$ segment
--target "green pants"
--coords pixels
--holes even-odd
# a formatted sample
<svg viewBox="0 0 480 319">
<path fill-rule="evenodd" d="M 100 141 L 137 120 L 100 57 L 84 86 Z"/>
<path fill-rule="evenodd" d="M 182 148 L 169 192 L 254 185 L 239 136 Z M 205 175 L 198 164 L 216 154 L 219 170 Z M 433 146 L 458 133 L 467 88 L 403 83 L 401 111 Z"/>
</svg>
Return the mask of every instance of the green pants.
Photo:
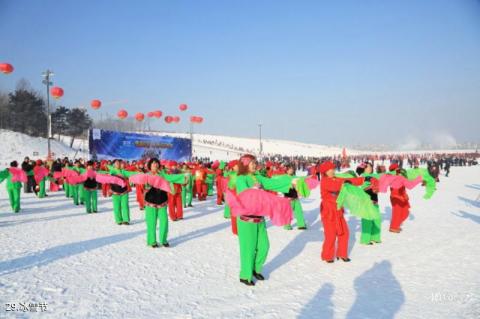
<svg viewBox="0 0 480 319">
<path fill-rule="evenodd" d="M 228 204 L 226 203 L 225 202 L 224 211 L 224 218 L 228 219 L 229 217 L 230 219 L 231 214 L 231 210 Z"/>
<path fill-rule="evenodd" d="M 184 209 L 186 206 L 187 208 L 186 203 L 186 196 L 187 192 L 186 190 L 186 186 L 182 185 L 181 190 L 181 196 Z"/>
<path fill-rule="evenodd" d="M 11 207 L 14 213 L 18 213 L 20 210 L 20 188 L 7 188 L 7 190 Z"/>
<path fill-rule="evenodd" d="M 85 190 L 83 186 L 83 184 L 79 184 L 78 187 L 78 198 L 81 205 L 82 203 L 82 206 L 85 202 Z"/>
<path fill-rule="evenodd" d="M 97 194 L 97 190 L 91 190 L 85 189 L 83 190 L 84 194 L 85 204 L 86 212 L 88 213 L 97 212 L 97 201 L 98 197 Z"/>
<path fill-rule="evenodd" d="M 257 273 L 261 273 L 269 251 L 269 240 L 265 221 L 258 223 L 243 221 L 238 216 L 237 219 L 238 234 L 240 249 L 240 260 L 241 266 L 240 275 L 240 279 L 252 281 L 253 271 Z"/>
<path fill-rule="evenodd" d="M 192 206 L 193 194 L 193 188 L 191 185 L 186 187 L 186 197 L 185 206 Z"/>
<path fill-rule="evenodd" d="M 362 219 L 361 220 L 362 229 L 360 242 L 362 243 L 360 244 L 368 244 L 373 241 L 374 242 L 380 243 L 381 241 L 381 221 L 382 223 L 381 216 L 380 218 L 372 220 Z M 379 206 L 378 205 L 374 205 L 377 210 L 379 210 Z M 380 216 L 380 211 L 379 214 Z"/>
<path fill-rule="evenodd" d="M 123 222 L 129 222 L 130 220 L 129 207 L 129 198 L 128 193 L 120 195 L 116 194 L 112 195 L 113 206 L 115 222 L 120 225 Z"/>
<path fill-rule="evenodd" d="M 65 192 L 65 196 L 68 198 L 71 198 L 72 196 L 72 194 L 71 185 L 67 183 L 64 181 L 63 187 Z"/>
<path fill-rule="evenodd" d="M 45 179 L 42 179 L 39 184 L 39 187 L 38 198 L 44 198 L 46 194 L 45 181 Z"/>
<path fill-rule="evenodd" d="M 212 196 L 213 194 L 213 182 L 209 182 L 208 184 L 207 182 L 207 194 L 208 196 Z"/>
<path fill-rule="evenodd" d="M 75 184 L 77 185 L 69 185 L 70 190 L 70 194 L 73 200 L 73 202 L 75 205 L 79 205 L 79 184 Z"/>
<path fill-rule="evenodd" d="M 300 200 L 298 199 L 295 199 L 291 200 L 291 205 L 297 224 L 297 228 L 304 227 L 306 227 L 303 211 Z M 283 227 L 286 229 L 292 229 L 291 225 L 290 224 Z"/>
<path fill-rule="evenodd" d="M 167 243 L 168 229 L 168 223 L 167 206 L 159 208 L 152 207 L 147 205 L 145 208 L 145 218 L 147 229 L 147 245 L 150 246 L 157 244 L 156 236 L 157 222 L 157 218 L 159 221 L 159 244 L 163 245 Z"/>
</svg>

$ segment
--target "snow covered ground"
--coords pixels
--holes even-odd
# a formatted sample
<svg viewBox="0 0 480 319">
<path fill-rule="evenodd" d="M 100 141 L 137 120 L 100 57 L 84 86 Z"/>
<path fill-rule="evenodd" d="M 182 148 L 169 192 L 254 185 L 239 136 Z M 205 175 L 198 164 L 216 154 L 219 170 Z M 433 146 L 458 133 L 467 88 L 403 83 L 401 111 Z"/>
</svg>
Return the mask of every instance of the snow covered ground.
<svg viewBox="0 0 480 319">
<path fill-rule="evenodd" d="M 238 282 L 239 260 L 237 239 L 231 234 L 229 221 L 223 218 L 223 208 L 215 205 L 212 198 L 186 210 L 185 220 L 170 224 L 169 240 L 172 247 L 155 249 L 146 247 L 143 215 L 131 195 L 132 226 L 119 226 L 113 223 L 112 206 L 110 199 L 100 199 L 98 214 L 87 215 L 81 207 L 76 207 L 60 193 L 55 193 L 44 199 L 22 194 L 22 211 L 18 214 L 10 213 L 4 184 L 0 188 L 0 259 L 0 318 L 26 317 L 71 318 L 462 318 L 480 318 L 480 201 L 475 201 L 480 193 L 480 167 L 453 167 L 450 178 L 443 178 L 434 197 L 429 202 L 422 199 L 423 188 L 411 192 L 412 213 L 400 235 L 387 232 L 391 212 L 387 195 L 379 198 L 384 215 L 382 244 L 371 246 L 359 245 L 359 219 L 346 215 L 351 231 L 350 245 L 352 262 L 327 264 L 319 260 L 323 237 L 319 214 L 319 193 L 317 188 L 310 199 L 302 200 L 309 227 L 308 231 L 288 230 L 276 227 L 268 227 L 271 248 L 264 272 L 268 280 L 248 288 Z M 5 303 L 36 303 L 47 302 L 45 313 L 13 313 L 5 311 Z"/>
</svg>

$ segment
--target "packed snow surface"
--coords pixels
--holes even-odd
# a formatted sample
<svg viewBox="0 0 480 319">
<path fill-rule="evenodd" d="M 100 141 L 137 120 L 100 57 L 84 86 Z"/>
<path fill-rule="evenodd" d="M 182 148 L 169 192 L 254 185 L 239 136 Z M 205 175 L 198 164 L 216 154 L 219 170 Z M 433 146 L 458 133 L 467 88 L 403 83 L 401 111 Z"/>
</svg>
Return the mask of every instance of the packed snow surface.
<svg viewBox="0 0 480 319">
<path fill-rule="evenodd" d="M 239 266 L 238 239 L 230 232 L 230 220 L 223 219 L 223 207 L 216 205 L 213 197 L 186 210 L 184 221 L 170 222 L 169 241 L 172 247 L 152 249 L 146 246 L 146 228 L 143 215 L 134 199 L 134 193 L 130 195 L 132 226 L 116 225 L 113 220 L 111 199 L 99 198 L 99 214 L 86 214 L 83 206 L 75 206 L 62 192 L 49 194 L 48 198 L 38 199 L 31 194 L 22 194 L 22 211 L 18 214 L 11 213 L 4 184 L 0 186 L 0 241 L 4 247 L 0 251 L 0 306 L 0 317 L 97 318 L 400 318 L 480 318 L 480 200 L 480 167 L 452 167 L 450 178 L 443 177 L 432 200 L 424 200 L 422 187 L 410 191 L 412 209 L 410 217 L 403 226 L 403 233 L 397 234 L 388 232 L 391 211 L 388 195 L 380 195 L 380 206 L 383 214 L 382 235 L 383 244 L 364 246 L 359 243 L 360 220 L 346 214 L 350 230 L 350 263 L 338 262 L 328 264 L 319 260 L 323 236 L 319 213 L 319 189 L 313 191 L 311 198 L 302 200 L 308 227 L 307 231 L 291 230 L 269 226 L 270 250 L 264 271 L 267 280 L 249 288 L 238 281 Z M 6 304 L 47 303 L 45 313 L 6 312 Z"/>
</svg>

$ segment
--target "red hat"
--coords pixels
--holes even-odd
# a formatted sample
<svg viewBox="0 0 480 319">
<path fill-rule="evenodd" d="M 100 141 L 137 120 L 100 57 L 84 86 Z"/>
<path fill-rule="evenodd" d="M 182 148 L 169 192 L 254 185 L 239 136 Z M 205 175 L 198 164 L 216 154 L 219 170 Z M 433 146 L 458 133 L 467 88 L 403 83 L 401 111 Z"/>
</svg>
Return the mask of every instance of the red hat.
<svg viewBox="0 0 480 319">
<path fill-rule="evenodd" d="M 233 160 L 229 162 L 227 166 L 228 166 L 229 169 L 233 169 L 234 166 L 238 165 L 239 160 L 238 162 L 238 160 Z"/>
<path fill-rule="evenodd" d="M 325 174 L 328 171 L 336 168 L 335 164 L 330 161 L 329 161 L 322 163 L 320 166 L 320 172 L 321 174 Z"/>
<path fill-rule="evenodd" d="M 42 160 L 38 159 L 36 162 L 37 167 L 38 166 L 42 165 Z"/>
<path fill-rule="evenodd" d="M 394 171 L 398 169 L 399 167 L 400 166 L 396 163 L 392 163 L 389 167 L 389 171 Z"/>
</svg>

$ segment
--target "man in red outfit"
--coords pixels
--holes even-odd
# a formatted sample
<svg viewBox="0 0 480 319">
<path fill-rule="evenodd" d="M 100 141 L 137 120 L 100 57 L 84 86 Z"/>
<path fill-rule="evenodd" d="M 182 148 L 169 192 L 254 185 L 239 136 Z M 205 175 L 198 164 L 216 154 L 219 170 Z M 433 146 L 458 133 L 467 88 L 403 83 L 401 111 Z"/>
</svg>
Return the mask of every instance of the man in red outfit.
<svg viewBox="0 0 480 319">
<path fill-rule="evenodd" d="M 223 189 L 222 182 L 224 171 L 223 172 L 224 167 L 224 163 L 218 163 L 220 164 L 214 166 L 213 164 L 211 168 L 215 170 L 216 178 L 215 183 L 216 181 L 217 199 L 217 205 L 222 205 L 224 201 L 224 194 Z"/>
<path fill-rule="evenodd" d="M 344 183 L 350 183 L 358 186 L 363 184 L 365 178 L 339 178 L 335 177 L 335 166 L 332 162 L 328 161 L 321 164 L 319 168 L 322 177 L 320 183 L 321 198 L 322 200 L 320 207 L 321 213 L 321 218 L 324 230 L 324 241 L 321 256 L 322 260 L 333 264 L 335 256 L 346 262 L 349 262 L 348 253 L 349 229 L 344 217 L 344 212 L 343 208 L 338 210 L 336 201 L 339 193 Z M 337 242 L 337 250 L 335 255 L 335 246 Z"/>
<path fill-rule="evenodd" d="M 144 205 L 145 207 L 144 200 L 144 190 L 145 192 L 144 185 L 142 184 L 135 184 L 136 192 L 136 199 L 139 204 L 140 210 L 144 210 Z M 144 162 L 141 160 L 139 160 L 136 164 L 136 166 L 134 170 L 135 171 L 142 173 L 145 173 Z"/>
<path fill-rule="evenodd" d="M 206 200 L 207 194 L 207 186 L 205 182 L 206 180 L 206 175 L 207 173 L 205 168 L 202 164 L 202 166 L 197 167 L 194 172 L 194 175 L 196 192 L 198 195 L 198 201 L 202 201 Z"/>
<path fill-rule="evenodd" d="M 168 209 L 170 218 L 173 222 L 181 219 L 183 219 L 183 212 L 182 193 L 182 189 L 180 184 L 174 184 L 174 193 L 168 193 Z M 171 161 L 167 163 L 169 168 L 168 173 L 171 174 L 179 174 L 180 172 L 177 167 L 177 163 L 175 161 Z"/>
<path fill-rule="evenodd" d="M 392 215 L 390 227 L 389 231 L 391 232 L 398 233 L 402 231 L 401 226 L 404 221 L 408 218 L 410 206 L 409 202 L 409 198 L 407 193 L 405 187 L 400 187 L 402 188 L 396 189 L 390 188 L 390 197 L 392 208 Z M 389 166 L 389 171 L 394 171 L 398 175 L 400 170 L 398 164 L 394 163 Z"/>
</svg>

